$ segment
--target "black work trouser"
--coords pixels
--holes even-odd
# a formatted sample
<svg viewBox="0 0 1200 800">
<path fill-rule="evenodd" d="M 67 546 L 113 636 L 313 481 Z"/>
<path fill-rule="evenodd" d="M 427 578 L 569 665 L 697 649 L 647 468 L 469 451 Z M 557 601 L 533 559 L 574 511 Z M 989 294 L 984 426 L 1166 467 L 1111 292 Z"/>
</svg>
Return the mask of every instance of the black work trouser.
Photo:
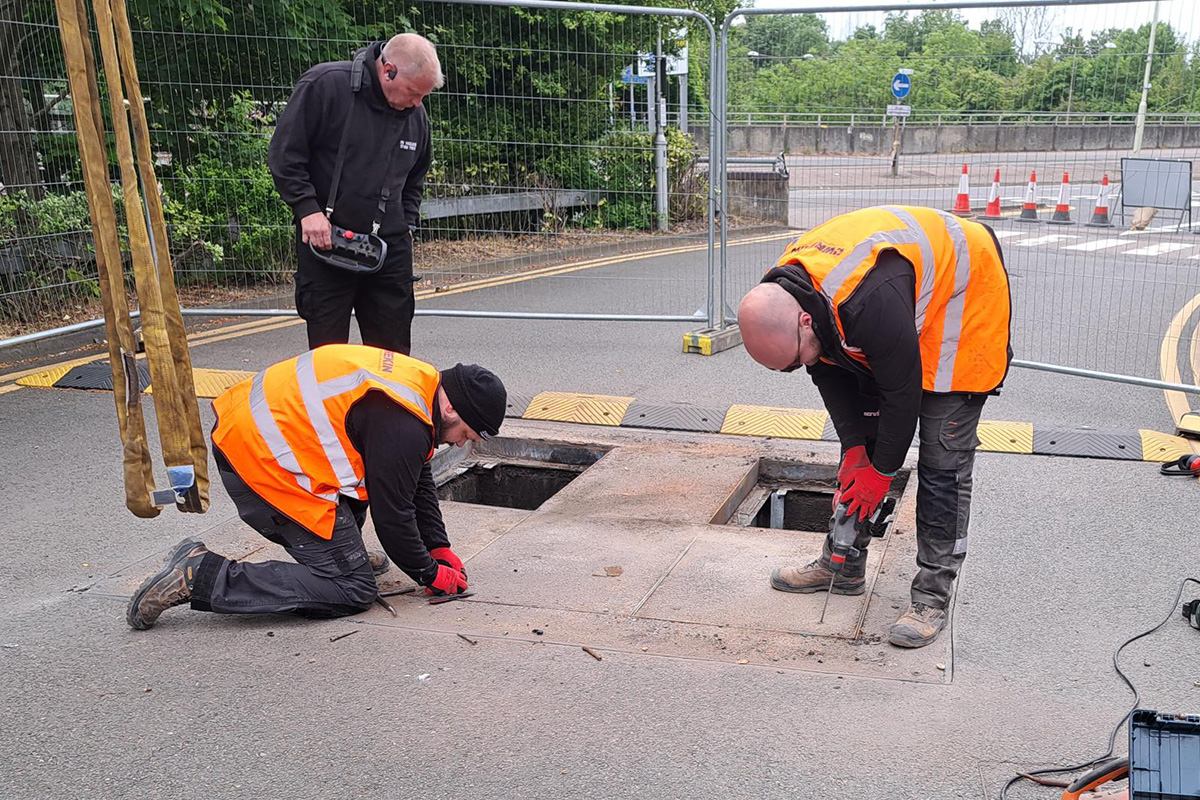
<svg viewBox="0 0 1200 800">
<path fill-rule="evenodd" d="M 298 267 L 295 278 L 295 297 L 299 316 L 306 321 L 309 350 L 327 344 L 348 343 L 350 320 L 352 310 L 357 318 L 363 343 L 408 355 L 411 351 L 411 327 L 415 309 L 412 241 L 408 233 L 388 242 L 388 251 L 383 267 L 375 274 L 356 274 L 325 263 L 313 254 L 308 244 L 303 243 L 298 225 L 296 241 Z"/>
<path fill-rule="evenodd" d="M 918 548 L 917 559 L 918 571 L 912 583 L 910 595 L 912 602 L 944 609 L 948 604 L 956 577 L 966 557 L 975 452 L 979 443 L 978 427 L 986 394 L 936 394 L 927 392 L 923 395 L 919 420 L 919 439 L 916 535 Z M 872 538 L 868 529 L 860 534 L 854 546 L 861 551 L 857 558 L 847 559 L 845 574 L 852 576 L 864 575 L 866 565 L 866 549 Z M 867 414 L 864 418 L 864 428 L 872 432 L 877 426 L 877 408 L 864 398 Z M 867 453 L 872 454 L 875 436 L 868 434 Z M 827 563 L 830 551 L 827 537 L 823 559 Z"/>
<path fill-rule="evenodd" d="M 256 494 L 218 457 L 219 475 L 242 520 L 268 539 L 284 547 L 296 563 L 277 561 L 254 563 L 234 561 L 214 553 L 207 554 L 201 563 L 192 592 L 191 607 L 197 610 L 235 614 L 290 612 L 313 618 L 332 618 L 358 613 L 370 608 L 379 590 L 361 537 L 361 528 L 366 508 L 365 503 L 344 497 L 339 504 L 332 539 L 320 538 L 274 510 Z"/>
</svg>

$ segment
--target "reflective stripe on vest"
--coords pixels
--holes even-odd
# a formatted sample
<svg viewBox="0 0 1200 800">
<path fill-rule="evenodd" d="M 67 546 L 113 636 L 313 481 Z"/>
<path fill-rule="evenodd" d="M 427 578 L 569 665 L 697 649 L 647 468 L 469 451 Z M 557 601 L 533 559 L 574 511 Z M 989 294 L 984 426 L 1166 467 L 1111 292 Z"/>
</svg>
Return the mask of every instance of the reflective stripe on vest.
<svg viewBox="0 0 1200 800">
<path fill-rule="evenodd" d="M 368 391 L 381 391 L 433 430 L 432 407 L 441 376 L 432 366 L 402 355 L 360 345 L 329 345 L 277 364 L 231 388 L 213 401 L 218 420 L 212 439 L 246 483 L 270 505 L 323 538 L 331 537 L 339 495 L 367 500 L 364 465 L 345 428 L 351 407 Z"/>
<path fill-rule="evenodd" d="M 916 329 L 922 341 L 923 388 L 929 392 L 989 391 L 999 384 L 1007 368 L 1009 305 L 1007 278 L 988 233 L 976 222 L 970 236 L 959 218 L 938 210 L 887 206 L 854 211 L 831 220 L 790 244 L 778 265 L 796 264 L 804 267 L 830 305 L 843 348 L 848 356 L 865 365 L 867 361 L 859 349 L 847 343 L 838 309 L 852 295 L 875 263 L 879 250 L 894 248 L 914 266 L 916 282 L 914 304 Z M 974 312 L 994 315 L 998 325 L 985 325 L 984 335 L 1003 340 L 995 343 L 974 341 L 967 369 L 970 377 L 955 379 L 966 316 L 968 291 L 974 276 L 995 308 L 978 307 Z M 971 237 L 975 237 L 984 263 L 973 263 Z M 929 236 L 935 225 L 946 233 L 935 243 Z M 839 246 L 846 236 L 854 236 L 852 247 Z M 860 239 L 852 229 L 860 225 L 867 235 Z M 931 318 L 930 309 L 936 298 L 938 303 Z M 927 218 L 923 226 L 916 212 Z"/>
</svg>

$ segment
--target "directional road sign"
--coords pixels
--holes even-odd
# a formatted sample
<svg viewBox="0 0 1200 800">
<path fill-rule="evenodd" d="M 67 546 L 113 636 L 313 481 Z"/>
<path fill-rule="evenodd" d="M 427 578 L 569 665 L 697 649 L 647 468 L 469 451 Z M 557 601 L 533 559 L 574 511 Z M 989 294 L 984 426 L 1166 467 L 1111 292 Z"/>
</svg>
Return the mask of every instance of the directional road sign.
<svg viewBox="0 0 1200 800">
<path fill-rule="evenodd" d="M 649 84 L 649 78 L 638 75 L 634 73 L 634 67 L 631 65 L 624 68 L 621 75 L 621 82 L 635 84 Z"/>
<path fill-rule="evenodd" d="M 891 90 L 896 99 L 903 99 L 911 92 L 911 80 L 908 75 L 901 73 L 897 73 L 893 78 L 891 82 Z"/>
</svg>

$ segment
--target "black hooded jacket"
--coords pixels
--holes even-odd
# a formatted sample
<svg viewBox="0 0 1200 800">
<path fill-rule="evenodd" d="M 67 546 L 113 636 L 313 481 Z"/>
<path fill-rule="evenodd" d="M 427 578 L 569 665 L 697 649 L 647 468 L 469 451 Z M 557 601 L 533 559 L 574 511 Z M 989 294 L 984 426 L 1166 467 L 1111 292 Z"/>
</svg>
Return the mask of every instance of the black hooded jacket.
<svg viewBox="0 0 1200 800">
<path fill-rule="evenodd" d="M 800 265 L 777 267 L 765 274 L 763 282 L 775 282 L 787 290 L 813 319 L 813 326 L 821 347 L 822 361 L 807 369 L 823 400 L 844 448 L 866 444 L 868 428 L 863 424 L 864 414 L 878 413 L 878 430 L 871 462 L 878 471 L 891 474 L 902 466 L 916 430 L 922 398 L 922 369 L 918 335 L 915 326 L 915 273 L 910 263 L 893 249 L 882 252 L 875 266 L 839 309 L 847 344 L 861 349 L 870 369 L 844 354 L 830 303 L 814 286 L 807 272 Z"/>
<path fill-rule="evenodd" d="M 298 219 L 326 208 L 341 137 L 348 115 L 354 115 L 332 221 L 347 229 L 364 232 L 371 230 L 384 183 L 392 189 L 378 234 L 391 244 L 407 245 L 409 226 L 417 226 L 426 175 L 431 162 L 430 128 L 424 105 L 398 111 L 389 106 L 380 86 L 375 66 L 384 43 L 376 42 L 357 52 L 366 52 L 362 87 L 356 96 L 350 89 L 351 61 L 323 63 L 312 67 L 300 78 L 278 123 L 269 147 L 268 162 L 277 190 Z"/>
</svg>

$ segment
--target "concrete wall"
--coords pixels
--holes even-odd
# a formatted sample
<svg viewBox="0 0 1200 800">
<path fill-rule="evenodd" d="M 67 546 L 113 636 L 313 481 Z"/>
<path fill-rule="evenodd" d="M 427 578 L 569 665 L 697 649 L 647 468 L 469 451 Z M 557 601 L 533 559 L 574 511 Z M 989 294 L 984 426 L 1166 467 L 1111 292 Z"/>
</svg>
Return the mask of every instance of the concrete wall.
<svg viewBox="0 0 1200 800">
<path fill-rule="evenodd" d="M 1077 152 L 1090 150 L 1127 149 L 1132 147 L 1134 132 L 1133 124 L 1099 125 L 971 125 L 913 126 L 903 132 L 901 153 L 915 155 L 962 153 L 1049 151 Z M 759 155 L 828 153 L 837 154 L 886 155 L 890 153 L 894 132 L 893 126 L 781 126 L 730 126 L 728 152 L 732 154 Z M 1148 149 L 1200 147 L 1200 125 L 1150 125 L 1145 128 L 1143 146 Z M 704 149 L 708 146 L 707 127 L 692 125 L 691 132 Z"/>
<path fill-rule="evenodd" d="M 772 172 L 758 171 L 732 171 L 727 172 L 728 212 L 731 216 L 743 219 L 751 219 L 788 226 L 788 178 Z"/>
</svg>

